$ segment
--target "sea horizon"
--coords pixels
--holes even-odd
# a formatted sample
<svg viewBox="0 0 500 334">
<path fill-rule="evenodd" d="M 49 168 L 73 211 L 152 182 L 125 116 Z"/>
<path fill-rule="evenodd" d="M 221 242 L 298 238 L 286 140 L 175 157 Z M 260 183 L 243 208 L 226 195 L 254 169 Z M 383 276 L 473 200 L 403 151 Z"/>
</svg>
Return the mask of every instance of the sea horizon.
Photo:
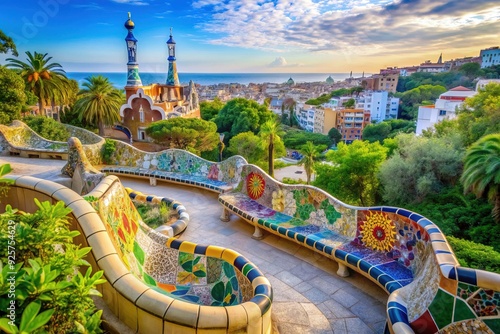
<svg viewBox="0 0 500 334">
<path fill-rule="evenodd" d="M 310 82 L 325 82 L 330 75 L 335 82 L 344 80 L 350 76 L 350 73 L 246 73 L 242 72 L 238 73 L 211 73 L 181 72 L 178 77 L 182 85 L 187 85 L 191 79 L 194 83 L 202 85 L 228 84 L 235 83 L 247 85 L 251 83 L 257 84 L 268 83 L 284 83 L 291 78 L 297 83 Z M 80 85 L 84 82 L 86 78 L 92 75 L 102 75 L 108 78 L 116 88 L 122 88 L 126 85 L 127 77 L 126 72 L 79 72 L 73 71 L 66 73 L 68 78 L 77 80 Z M 164 83 L 167 77 L 167 73 L 141 72 L 140 74 L 143 85 L 148 85 L 154 83 Z M 353 77 L 361 76 L 361 73 L 352 73 Z"/>
</svg>

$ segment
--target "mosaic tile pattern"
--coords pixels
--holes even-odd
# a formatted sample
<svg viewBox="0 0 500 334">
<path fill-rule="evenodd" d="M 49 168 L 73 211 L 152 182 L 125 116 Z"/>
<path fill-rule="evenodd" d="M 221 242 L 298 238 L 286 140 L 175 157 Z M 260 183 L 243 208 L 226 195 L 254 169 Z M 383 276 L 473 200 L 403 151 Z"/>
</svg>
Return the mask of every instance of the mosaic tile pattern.
<svg viewBox="0 0 500 334">
<path fill-rule="evenodd" d="M 451 324 L 439 331 L 440 334 L 468 334 L 472 333 L 491 334 L 495 334 L 483 321 L 479 320 L 469 320 L 465 321 Z"/>
<path fill-rule="evenodd" d="M 212 162 L 201 158 L 187 151 L 176 149 L 169 149 L 164 151 L 151 153 L 139 150 L 126 143 L 121 142 L 117 142 L 116 149 L 111 159 L 112 163 L 109 165 L 140 168 L 152 171 L 158 171 L 175 173 L 176 177 L 180 174 L 195 177 L 200 177 L 201 182 L 207 182 L 205 180 L 218 181 L 231 186 L 238 184 L 240 181 L 242 166 L 247 163 L 243 157 L 239 156 L 234 156 L 227 159 L 220 163 Z"/>
<path fill-rule="evenodd" d="M 45 152 L 66 153 L 68 152 L 68 144 L 65 142 L 51 141 L 41 137 L 24 123 L 15 119 L 10 126 L 0 125 L 0 132 L 8 145 L 2 144 L 0 149 L 2 150 L 8 149 L 9 146 L 18 150 L 41 151 Z M 68 125 L 65 125 L 71 137 L 77 137 L 84 145 L 84 149 L 87 155 L 93 163 L 99 163 L 100 159 L 100 149 L 104 142 L 103 138 L 96 135 L 91 132 L 84 129 Z"/>
<path fill-rule="evenodd" d="M 89 199 L 96 210 L 103 219 L 119 256 L 131 273 L 157 291 L 175 298 L 189 302 L 204 305 L 221 306 L 234 305 L 254 299 L 254 291 L 250 281 L 262 274 L 253 266 L 240 256 L 234 259 L 234 265 L 220 258 L 205 255 L 207 246 L 196 246 L 195 253 L 182 251 L 182 242 L 172 239 L 166 239 L 162 236 L 151 238 L 155 233 L 143 223 L 129 196 L 128 191 L 116 180 L 100 198 L 96 199 L 89 193 Z M 270 298 L 257 302 L 265 313 L 270 306 Z M 247 267 L 245 275 L 240 271 Z"/>
</svg>

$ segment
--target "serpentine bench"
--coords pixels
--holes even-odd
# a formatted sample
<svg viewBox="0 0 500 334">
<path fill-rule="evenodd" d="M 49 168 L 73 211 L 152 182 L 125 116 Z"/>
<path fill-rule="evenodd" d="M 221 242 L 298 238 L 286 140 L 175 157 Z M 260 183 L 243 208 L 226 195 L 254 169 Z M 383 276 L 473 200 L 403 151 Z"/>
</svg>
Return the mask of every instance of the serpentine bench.
<svg viewBox="0 0 500 334">
<path fill-rule="evenodd" d="M 110 158 L 107 165 L 100 170 L 109 174 L 150 179 L 150 185 L 156 185 L 157 180 L 182 184 L 195 187 L 203 188 L 214 192 L 221 193 L 227 192 L 239 183 L 240 172 L 243 165 L 247 163 L 243 157 L 239 156 L 234 156 L 221 162 L 212 162 L 199 157 L 187 151 L 176 149 L 170 149 L 158 152 L 147 152 L 139 150 L 128 144 L 121 142 L 116 142 L 117 146 L 115 151 Z"/>
<path fill-rule="evenodd" d="M 28 212 L 36 210 L 33 199 L 55 201 L 63 201 L 72 211 L 70 215 L 72 228 L 82 233 L 73 241 L 93 248 L 87 259 L 95 270 L 103 270 L 108 282 L 98 287 L 106 303 L 114 314 L 136 333 L 167 333 L 186 332 L 209 333 L 270 333 L 271 327 L 272 287 L 257 267 L 235 251 L 217 246 L 204 246 L 167 237 L 149 228 L 143 223 L 126 190 L 115 175 L 106 177 L 84 198 L 67 187 L 50 181 L 24 176 L 6 176 L 14 181 L 6 197 L 1 199 L 0 211 L 6 203 Z"/>
<path fill-rule="evenodd" d="M 46 158 L 67 160 L 68 154 L 68 145 L 66 142 L 52 141 L 44 138 L 39 135 L 23 122 L 16 120 L 9 126 L 0 125 L 0 154 L 8 153 L 30 158 Z M 100 151 L 104 142 L 103 138 L 87 130 L 70 125 L 64 124 L 69 134 L 69 137 L 78 137 L 82 143 L 87 156 L 94 164 L 98 164 L 100 157 Z"/>
<path fill-rule="evenodd" d="M 235 213 L 255 226 L 254 238 L 262 238 L 262 229 L 300 244 L 336 261 L 339 265 L 338 274 L 346 277 L 350 268 L 360 273 L 377 284 L 390 295 L 387 303 L 388 323 L 386 331 L 392 333 L 433 333 L 437 332 L 454 333 L 482 330 L 486 333 L 500 332 L 500 275 L 478 270 L 460 267 L 444 236 L 437 226 L 421 215 L 404 209 L 391 207 L 371 207 L 365 208 L 346 205 L 316 187 L 300 185 L 285 185 L 273 179 L 258 167 L 246 164 L 242 169 L 241 183 L 231 192 L 219 195 L 219 202 L 225 207 L 221 219 L 228 220 L 230 212 Z"/>
</svg>

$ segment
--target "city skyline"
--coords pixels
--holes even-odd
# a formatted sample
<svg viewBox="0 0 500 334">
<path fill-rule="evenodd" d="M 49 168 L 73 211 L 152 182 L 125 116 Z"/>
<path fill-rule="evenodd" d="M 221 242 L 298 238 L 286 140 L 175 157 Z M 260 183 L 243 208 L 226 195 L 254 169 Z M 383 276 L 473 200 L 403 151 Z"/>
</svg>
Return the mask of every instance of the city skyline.
<svg viewBox="0 0 500 334">
<path fill-rule="evenodd" d="M 497 33 L 500 29 L 500 5 L 494 0 L 458 1 L 404 0 L 400 1 L 382 0 L 341 1 L 315 0 L 276 1 L 260 0 L 253 1 L 205 0 L 181 1 L 139 0 L 105 0 L 89 2 L 78 0 L 22 0 L 4 3 L 0 15 L 0 29 L 13 38 L 18 48 L 20 59 L 25 60 L 24 51 L 35 51 L 49 54 L 69 72 L 126 72 L 127 54 L 124 39 L 127 32 L 123 25 L 130 11 L 136 26 L 134 34 L 138 41 L 138 60 L 141 72 L 167 72 L 167 51 L 166 44 L 171 26 L 177 46 L 178 68 L 180 72 L 249 73 L 318 73 L 361 72 L 374 73 L 384 67 L 416 65 L 426 60 L 436 61 L 442 52 L 444 60 L 468 56 L 479 56 L 479 50 L 499 44 Z M 0 56 L 0 62 L 4 63 L 10 54 Z"/>
</svg>

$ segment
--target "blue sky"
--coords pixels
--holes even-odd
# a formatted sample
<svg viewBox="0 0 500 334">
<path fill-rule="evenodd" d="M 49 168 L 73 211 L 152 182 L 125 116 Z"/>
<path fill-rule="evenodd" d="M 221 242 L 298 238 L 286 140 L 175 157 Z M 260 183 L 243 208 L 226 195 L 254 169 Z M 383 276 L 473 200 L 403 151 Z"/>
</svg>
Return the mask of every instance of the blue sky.
<svg viewBox="0 0 500 334">
<path fill-rule="evenodd" d="M 127 33 L 123 25 L 127 18 L 127 12 L 131 12 L 136 28 L 133 33 L 138 40 L 138 60 L 142 72 L 166 72 L 167 49 L 165 44 L 172 26 L 177 46 L 177 65 L 180 72 L 316 72 L 320 73 L 351 72 L 377 72 L 380 68 L 418 64 L 426 60 L 436 61 L 442 51 L 444 59 L 479 55 L 480 49 L 500 44 L 500 3 L 496 0 L 300 0 L 141 0 L 25 0 L 2 2 L 0 17 L 0 28 L 16 42 L 22 59 L 26 50 L 48 53 L 68 71 L 126 71 L 126 49 L 124 39 Z M 1 56 L 0 63 L 7 57 Z"/>
</svg>

